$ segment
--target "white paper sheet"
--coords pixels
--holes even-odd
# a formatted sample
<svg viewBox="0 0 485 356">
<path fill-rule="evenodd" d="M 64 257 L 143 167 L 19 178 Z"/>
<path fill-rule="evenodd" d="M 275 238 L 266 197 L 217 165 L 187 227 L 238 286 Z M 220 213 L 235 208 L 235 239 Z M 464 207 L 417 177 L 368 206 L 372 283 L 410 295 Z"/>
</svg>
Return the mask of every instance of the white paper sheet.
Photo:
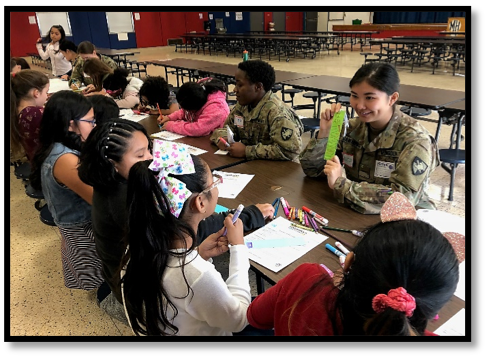
<svg viewBox="0 0 485 356">
<path fill-rule="evenodd" d="M 166 140 L 172 141 L 177 139 L 185 137 L 185 136 L 168 131 L 160 131 L 162 132 L 155 133 L 151 135 L 151 137 Z"/>
<path fill-rule="evenodd" d="M 462 309 L 436 330 L 434 333 L 443 336 L 465 336 L 465 309 Z"/>
<path fill-rule="evenodd" d="M 249 249 L 249 258 L 253 261 L 275 272 L 277 272 L 284 268 L 326 240 L 329 237 L 310 231 L 296 228 L 291 226 L 291 221 L 279 216 L 278 218 L 250 234 L 245 237 L 245 242 L 261 240 L 296 238 L 303 238 L 305 241 L 305 245 L 299 246 Z"/>
<path fill-rule="evenodd" d="M 181 145 L 184 145 L 190 154 L 195 155 L 200 155 L 207 152 L 207 151 L 194 146 L 183 144 Z"/>
<path fill-rule="evenodd" d="M 66 81 L 62 80 L 59 78 L 53 78 L 48 80 L 50 83 L 48 93 L 54 93 L 63 90 L 70 90 L 67 79 Z"/>
<path fill-rule="evenodd" d="M 219 197 L 224 198 L 235 199 L 238 195 L 245 187 L 254 176 L 255 175 L 250 175 L 238 173 L 234 173 L 218 171 L 215 171 L 212 173 L 221 175 L 223 178 L 223 184 L 218 186 L 219 193 Z"/>
<path fill-rule="evenodd" d="M 417 210 L 417 215 L 418 219 L 427 222 L 441 232 L 456 232 L 465 235 L 465 219 L 459 216 L 448 213 L 443 211 L 423 209 Z"/>
<path fill-rule="evenodd" d="M 219 150 L 221 149 L 217 150 L 218 151 L 214 152 L 214 154 L 219 155 L 226 155 L 230 152 L 229 151 Z"/>
<path fill-rule="evenodd" d="M 465 301 L 465 289 L 466 291 L 465 282 L 465 265 L 464 260 L 459 266 L 459 279 L 456 290 L 454 294 L 456 296 L 464 301 Z"/>
<path fill-rule="evenodd" d="M 130 109 L 120 109 L 120 117 L 124 119 L 136 122 L 138 122 L 145 118 L 149 116 L 149 114 L 136 114 Z"/>
</svg>

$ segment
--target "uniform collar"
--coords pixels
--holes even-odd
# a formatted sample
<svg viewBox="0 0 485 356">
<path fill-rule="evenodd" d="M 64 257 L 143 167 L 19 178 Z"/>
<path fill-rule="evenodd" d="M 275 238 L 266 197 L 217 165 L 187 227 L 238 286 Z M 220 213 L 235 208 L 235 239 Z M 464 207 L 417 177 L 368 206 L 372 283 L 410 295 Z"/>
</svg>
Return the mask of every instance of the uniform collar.
<svg viewBox="0 0 485 356">
<path fill-rule="evenodd" d="M 241 106 L 241 111 L 245 117 L 249 117 L 250 120 L 257 118 L 262 108 L 265 104 L 271 97 L 272 93 L 273 94 L 271 90 L 269 90 L 261 99 L 256 106 L 251 110 L 249 110 L 249 105 L 243 106 Z"/>
</svg>

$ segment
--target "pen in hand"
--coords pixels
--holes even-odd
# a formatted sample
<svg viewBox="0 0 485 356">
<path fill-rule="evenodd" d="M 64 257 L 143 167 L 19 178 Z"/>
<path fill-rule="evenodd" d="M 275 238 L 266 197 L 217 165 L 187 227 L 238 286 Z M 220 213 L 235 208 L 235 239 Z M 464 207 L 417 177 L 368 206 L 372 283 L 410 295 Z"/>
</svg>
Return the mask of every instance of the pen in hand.
<svg viewBox="0 0 485 356">
<path fill-rule="evenodd" d="M 163 121 L 163 116 L 160 108 L 158 102 L 157 103 L 157 108 L 159 112 L 160 117 Z M 159 122 L 158 125 L 161 130 L 162 128 L 162 126 Z"/>
<path fill-rule="evenodd" d="M 220 137 L 219 140 L 221 142 L 227 147 L 230 147 L 230 145 L 224 138 Z"/>
<path fill-rule="evenodd" d="M 233 216 L 232 223 L 235 224 L 240 214 L 244 208 L 245 207 L 241 204 L 239 204 L 239 205 L 235 212 Z M 227 232 L 227 228 L 225 228 L 223 233 L 222 236 L 226 236 Z"/>
</svg>

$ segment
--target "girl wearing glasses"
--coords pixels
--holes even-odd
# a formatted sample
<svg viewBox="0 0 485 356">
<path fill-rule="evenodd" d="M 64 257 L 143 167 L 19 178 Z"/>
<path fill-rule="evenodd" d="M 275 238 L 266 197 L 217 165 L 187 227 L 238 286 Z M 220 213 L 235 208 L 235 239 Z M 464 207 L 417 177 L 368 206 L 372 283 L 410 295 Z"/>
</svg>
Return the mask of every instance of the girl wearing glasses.
<svg viewBox="0 0 485 356">
<path fill-rule="evenodd" d="M 42 190 L 47 204 L 61 235 L 61 253 L 65 287 L 69 288 L 91 290 L 100 286 L 103 281 L 101 273 L 101 262 L 96 254 L 91 223 L 91 206 L 93 194 L 93 188 L 80 180 L 77 169 L 81 147 L 95 125 L 93 108 L 86 98 L 69 90 L 54 93 L 46 105 L 40 127 L 39 146 L 33 159 L 32 165 L 31 184 L 35 189 Z"/>
<path fill-rule="evenodd" d="M 197 235 L 201 221 L 213 215 L 218 199 L 218 185 L 222 183 L 220 177 L 213 176 L 207 164 L 200 157 L 190 155 L 183 146 L 170 142 L 154 140 L 153 161 L 137 162 L 129 171 L 127 200 L 129 208 L 127 243 L 128 247 L 122 263 L 122 291 L 127 317 L 135 335 L 230 335 L 243 329 L 247 324 L 245 313 L 251 300 L 248 273 L 249 265 L 248 250 L 244 243 L 242 222 L 239 218 L 233 225 L 231 214 L 224 219 L 224 225 L 199 244 Z M 211 258 L 230 250 L 229 278 L 224 281 L 211 262 Z M 227 227 L 227 235 L 223 236 L 223 229 Z"/>
</svg>

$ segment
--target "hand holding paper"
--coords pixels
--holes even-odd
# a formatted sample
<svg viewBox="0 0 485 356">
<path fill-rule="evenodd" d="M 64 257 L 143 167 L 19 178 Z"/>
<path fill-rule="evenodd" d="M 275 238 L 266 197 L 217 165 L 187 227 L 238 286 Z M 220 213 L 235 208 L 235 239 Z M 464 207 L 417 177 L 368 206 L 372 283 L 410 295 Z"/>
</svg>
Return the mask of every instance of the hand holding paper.
<svg viewBox="0 0 485 356">
<path fill-rule="evenodd" d="M 232 131 L 228 125 L 227 127 L 227 142 L 230 144 L 235 143 L 234 136 L 233 132 Z"/>
<path fill-rule="evenodd" d="M 334 114 L 331 126 L 325 153 L 323 159 L 328 160 L 332 159 L 335 155 L 340 137 L 340 135 L 346 115 L 344 111 L 339 111 Z"/>
</svg>

